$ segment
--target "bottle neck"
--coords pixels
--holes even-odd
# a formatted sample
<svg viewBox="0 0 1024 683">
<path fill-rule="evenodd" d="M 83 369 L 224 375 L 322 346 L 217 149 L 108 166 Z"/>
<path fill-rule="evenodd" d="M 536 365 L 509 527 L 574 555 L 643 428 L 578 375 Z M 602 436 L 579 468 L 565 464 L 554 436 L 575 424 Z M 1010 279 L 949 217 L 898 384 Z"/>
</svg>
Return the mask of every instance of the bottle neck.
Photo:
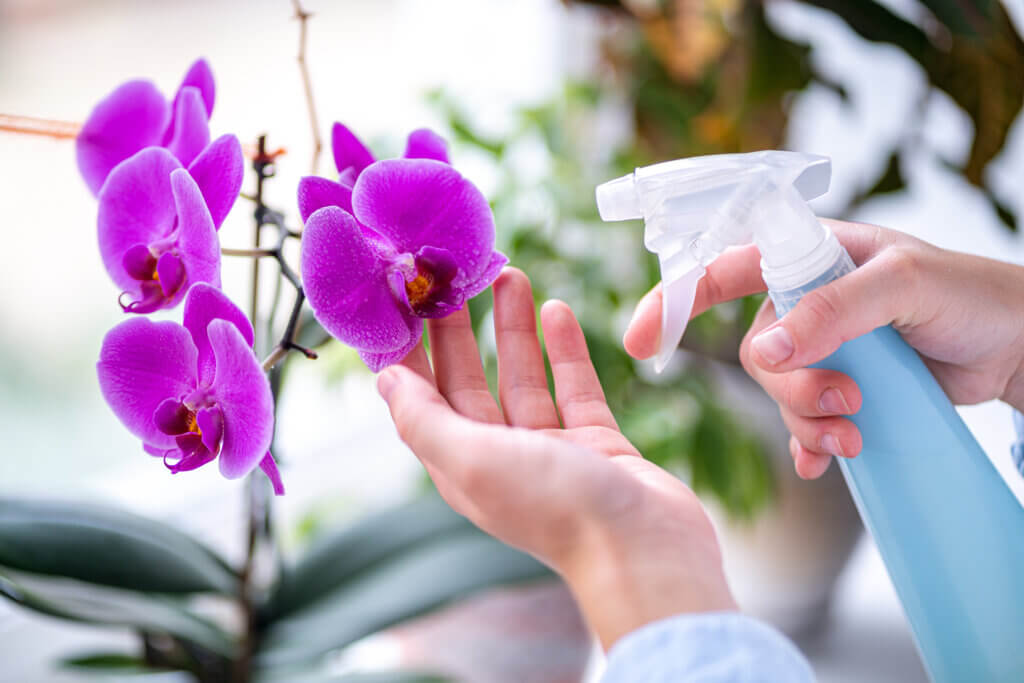
<svg viewBox="0 0 1024 683">
<path fill-rule="evenodd" d="M 846 251 L 827 227 L 823 226 L 828 233 L 825 239 L 819 247 L 798 261 L 783 268 L 770 268 L 762 259 L 762 273 L 778 317 L 782 316 L 794 307 L 805 294 L 854 270 L 856 266 Z"/>
</svg>

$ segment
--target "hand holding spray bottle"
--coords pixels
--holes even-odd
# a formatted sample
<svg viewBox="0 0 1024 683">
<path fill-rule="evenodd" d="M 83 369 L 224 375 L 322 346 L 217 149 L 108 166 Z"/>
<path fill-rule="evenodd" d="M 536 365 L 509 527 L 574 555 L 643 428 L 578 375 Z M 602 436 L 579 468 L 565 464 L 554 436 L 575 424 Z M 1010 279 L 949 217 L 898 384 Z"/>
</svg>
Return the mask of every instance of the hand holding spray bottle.
<svg viewBox="0 0 1024 683">
<path fill-rule="evenodd" d="M 850 418 L 862 432 L 863 449 L 856 459 L 839 461 L 863 520 L 875 540 L 908 617 L 925 664 L 933 681 L 1024 681 L 1024 511 L 915 351 L 889 326 L 847 342 L 815 367 L 839 370 L 858 382 L 864 400 L 861 410 Z M 779 151 L 688 158 L 647 167 L 597 187 L 597 204 L 603 220 L 645 219 L 645 246 L 659 256 L 663 285 L 662 335 L 655 368 L 660 372 L 676 349 L 689 319 L 699 281 L 710 263 L 728 247 L 754 242 L 762 255 L 762 274 L 779 318 L 794 307 L 803 295 L 854 270 L 855 266 L 832 232 L 818 221 L 805 202 L 828 191 L 831 167 L 826 157 Z"/>
</svg>

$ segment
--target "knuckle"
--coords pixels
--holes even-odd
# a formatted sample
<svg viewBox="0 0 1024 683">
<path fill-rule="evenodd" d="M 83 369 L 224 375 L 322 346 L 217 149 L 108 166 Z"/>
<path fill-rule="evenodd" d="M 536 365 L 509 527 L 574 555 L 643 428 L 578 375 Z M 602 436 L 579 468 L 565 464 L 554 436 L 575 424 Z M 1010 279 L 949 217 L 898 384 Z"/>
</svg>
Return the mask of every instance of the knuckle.
<svg viewBox="0 0 1024 683">
<path fill-rule="evenodd" d="M 832 327 L 840 318 L 841 302 L 835 287 L 823 286 L 810 292 L 802 298 L 799 305 L 803 307 L 804 315 L 808 317 L 816 329 L 826 330 Z"/>
<path fill-rule="evenodd" d="M 797 411 L 800 405 L 801 394 L 798 376 L 796 373 L 787 373 L 780 379 L 781 389 L 779 395 L 782 401 L 790 410 Z"/>
<path fill-rule="evenodd" d="M 906 290 L 915 285 L 922 273 L 921 255 L 916 249 L 906 246 L 899 246 L 888 249 L 885 255 L 885 268 L 895 287 Z"/>
</svg>

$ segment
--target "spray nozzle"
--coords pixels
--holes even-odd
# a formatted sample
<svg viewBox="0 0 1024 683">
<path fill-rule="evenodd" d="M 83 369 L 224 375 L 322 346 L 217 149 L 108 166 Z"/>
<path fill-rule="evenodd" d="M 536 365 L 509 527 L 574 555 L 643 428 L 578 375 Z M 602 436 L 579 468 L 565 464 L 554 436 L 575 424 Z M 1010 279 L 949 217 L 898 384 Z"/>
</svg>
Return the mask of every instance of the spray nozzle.
<svg viewBox="0 0 1024 683">
<path fill-rule="evenodd" d="M 601 218 L 607 221 L 645 219 L 644 245 L 659 256 L 663 286 L 662 334 L 655 369 L 662 370 L 681 339 L 689 318 L 699 281 L 707 266 L 728 247 L 755 242 L 762 254 L 762 269 L 769 288 L 796 286 L 816 277 L 815 269 L 838 249 L 838 243 L 804 203 L 828 191 L 831 169 L 828 157 L 783 151 L 765 151 L 752 153 L 703 156 L 672 161 L 637 169 L 631 174 L 597 186 L 596 198 Z"/>
</svg>

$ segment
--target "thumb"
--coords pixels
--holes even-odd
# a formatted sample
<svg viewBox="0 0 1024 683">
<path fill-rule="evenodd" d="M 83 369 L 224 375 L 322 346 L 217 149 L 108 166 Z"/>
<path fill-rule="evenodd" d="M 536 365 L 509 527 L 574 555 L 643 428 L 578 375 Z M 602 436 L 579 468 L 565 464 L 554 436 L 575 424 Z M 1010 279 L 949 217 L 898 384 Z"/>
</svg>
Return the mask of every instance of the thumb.
<svg viewBox="0 0 1024 683">
<path fill-rule="evenodd" d="M 761 331 L 750 340 L 750 357 L 757 365 L 770 372 L 786 372 L 818 362 L 833 353 L 845 342 L 911 315 L 919 305 L 917 280 L 911 264 L 903 263 L 908 259 L 879 257 L 848 274 L 803 296 L 796 306 L 777 322 Z"/>
<path fill-rule="evenodd" d="M 399 365 L 394 365 L 382 370 L 377 381 L 378 391 L 387 403 L 400 438 L 408 445 L 421 460 L 428 461 L 444 460 L 446 451 L 440 435 L 465 429 L 464 420 L 457 415 L 429 381 L 409 368 Z M 446 463 L 434 463 L 442 466 Z"/>
</svg>

